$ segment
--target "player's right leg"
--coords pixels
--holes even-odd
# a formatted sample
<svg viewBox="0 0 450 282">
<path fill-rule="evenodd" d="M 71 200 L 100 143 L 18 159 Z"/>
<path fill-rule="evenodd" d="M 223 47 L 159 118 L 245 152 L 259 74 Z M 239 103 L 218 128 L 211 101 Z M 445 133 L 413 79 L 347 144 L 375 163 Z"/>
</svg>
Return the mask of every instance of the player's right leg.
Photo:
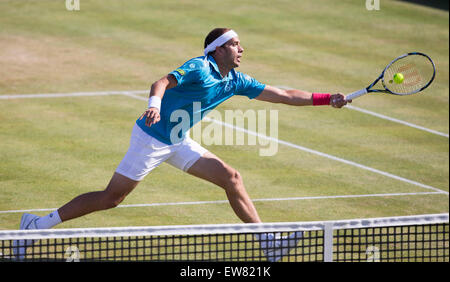
<svg viewBox="0 0 450 282">
<path fill-rule="evenodd" d="M 20 228 L 22 230 L 39 229 L 48 229 L 61 222 L 80 217 L 87 214 L 97 211 L 104 210 L 116 207 L 137 185 L 140 182 L 131 179 L 116 172 L 113 176 L 105 190 L 85 193 L 78 196 L 57 210 L 44 217 L 40 217 L 35 215 L 24 213 L 21 219 Z"/>
<path fill-rule="evenodd" d="M 57 210 L 42 218 L 38 216 L 29 214 L 24 214 L 21 220 L 20 229 L 45 229 L 50 228 L 61 222 L 76 218 L 93 212 L 112 208 L 117 206 L 138 184 L 150 171 L 158 166 L 169 157 L 172 152 L 171 146 L 162 143 L 148 135 L 135 125 L 132 132 L 130 142 L 130 146 L 125 156 L 122 160 L 107 187 L 102 191 L 96 191 L 83 194 L 78 196 Z M 25 252 L 27 247 L 34 243 L 30 240 L 17 240 L 13 242 L 15 254 L 19 254 L 19 257 Z"/>
<path fill-rule="evenodd" d="M 61 222 L 76 218 L 97 211 L 112 208 L 118 205 L 137 185 L 140 181 L 135 181 L 117 173 L 115 173 L 106 189 L 102 191 L 90 192 L 78 196 L 57 210 L 42 218 L 35 215 L 24 213 L 21 219 L 20 228 L 22 230 L 45 229 L 50 228 Z M 26 253 L 27 248 L 34 244 L 34 240 L 15 240 L 13 243 L 13 252 L 16 258 L 23 259 Z"/>
<path fill-rule="evenodd" d="M 83 216 L 84 215 L 97 211 L 113 208 L 120 204 L 131 191 L 137 186 L 140 181 L 136 181 L 129 178 L 116 172 L 115 172 L 106 189 L 102 191 L 91 192 L 80 195 L 58 209 L 58 213 L 62 222 Z"/>
</svg>

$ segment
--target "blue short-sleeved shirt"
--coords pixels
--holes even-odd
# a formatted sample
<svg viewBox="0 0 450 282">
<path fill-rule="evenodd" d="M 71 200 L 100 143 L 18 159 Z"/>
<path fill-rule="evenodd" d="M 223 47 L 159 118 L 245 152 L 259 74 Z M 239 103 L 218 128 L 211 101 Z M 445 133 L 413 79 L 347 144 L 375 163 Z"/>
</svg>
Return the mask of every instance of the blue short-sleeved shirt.
<svg viewBox="0 0 450 282">
<path fill-rule="evenodd" d="M 166 91 L 161 102 L 160 121 L 150 127 L 145 125 L 145 118 L 135 121 L 143 131 L 162 142 L 170 145 L 179 142 L 184 138 L 186 133 L 195 123 L 199 122 L 208 111 L 213 109 L 226 100 L 235 95 L 239 95 L 246 96 L 252 99 L 258 96 L 264 90 L 265 85 L 247 75 L 232 69 L 226 77 L 222 77 L 219 71 L 217 64 L 212 56 L 206 57 L 202 56 L 189 60 L 177 69 L 171 72 L 178 82 L 177 86 Z"/>
</svg>

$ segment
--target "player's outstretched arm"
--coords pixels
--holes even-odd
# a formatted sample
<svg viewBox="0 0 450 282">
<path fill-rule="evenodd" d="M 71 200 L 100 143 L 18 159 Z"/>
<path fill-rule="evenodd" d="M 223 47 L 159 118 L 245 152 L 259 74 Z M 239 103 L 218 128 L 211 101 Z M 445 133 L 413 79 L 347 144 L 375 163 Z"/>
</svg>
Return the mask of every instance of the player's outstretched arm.
<svg viewBox="0 0 450 282">
<path fill-rule="evenodd" d="M 265 88 L 261 93 L 256 99 L 262 101 L 274 103 L 280 103 L 290 105 L 298 106 L 319 105 L 330 105 L 336 108 L 340 108 L 347 104 L 347 103 L 352 101 L 346 101 L 344 95 L 340 93 L 334 94 L 324 94 L 312 93 L 305 91 L 294 89 L 289 89 L 287 90 L 268 85 L 267 84 Z"/>
</svg>

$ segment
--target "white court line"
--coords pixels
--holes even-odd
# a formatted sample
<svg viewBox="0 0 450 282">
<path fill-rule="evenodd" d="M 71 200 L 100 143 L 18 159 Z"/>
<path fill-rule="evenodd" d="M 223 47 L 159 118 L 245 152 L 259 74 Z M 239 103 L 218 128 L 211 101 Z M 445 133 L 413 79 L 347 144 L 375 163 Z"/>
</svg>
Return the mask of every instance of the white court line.
<svg viewBox="0 0 450 282">
<path fill-rule="evenodd" d="M 233 128 L 233 129 L 247 133 L 247 134 L 256 136 L 260 138 L 264 139 L 297 149 L 303 151 L 317 155 L 333 160 L 353 166 L 397 180 L 417 186 L 427 189 L 432 190 L 449 195 L 449 192 L 424 184 L 411 180 L 389 173 L 382 171 L 363 165 L 324 153 L 301 146 L 285 141 L 254 132 L 248 130 L 243 128 L 238 127 L 216 120 L 206 117 L 202 120 L 213 122 L 224 126 Z"/>
<path fill-rule="evenodd" d="M 91 92 L 60 93 L 34 94 L 22 94 L 0 95 L 0 100 L 16 99 L 35 98 L 49 98 L 68 97 L 91 96 L 118 95 L 124 95 L 131 96 L 135 98 L 140 97 L 134 94 L 145 94 L 149 92 L 148 90 L 137 90 L 133 91 L 113 91 Z M 449 138 L 449 134 L 444 133 L 411 123 L 367 110 L 351 105 L 347 105 L 346 108 L 357 111 L 377 117 L 386 120 L 397 123 L 430 133 L 448 138 Z M 284 89 L 292 89 L 291 87 L 285 86 L 275 86 Z"/>
<path fill-rule="evenodd" d="M 252 199 L 252 202 L 260 202 L 283 201 L 311 200 L 330 199 L 342 199 L 351 198 L 374 197 L 386 197 L 405 196 L 426 195 L 443 194 L 440 192 L 414 192 L 410 193 L 396 193 L 376 194 L 354 195 L 321 196 L 290 197 L 286 198 L 270 198 Z M 214 201 L 203 201 L 181 202 L 159 203 L 137 204 L 120 205 L 116 208 L 150 207 L 167 206 L 197 205 L 214 204 L 226 204 L 230 202 L 227 200 L 218 200 Z M 22 213 L 27 212 L 40 212 L 53 211 L 58 208 L 43 208 L 41 209 L 32 209 L 12 210 L 8 210 L 0 211 L 0 214 Z"/>
<path fill-rule="evenodd" d="M 135 91 L 112 91 L 90 92 L 85 92 L 63 93 L 56 93 L 34 94 L 20 94 L 4 95 L 0 95 L 0 100 L 18 99 L 35 98 L 49 98 L 72 97 L 95 96 L 119 95 L 130 94 L 141 94 L 148 93 L 148 91 L 139 90 Z"/>
<path fill-rule="evenodd" d="M 300 150 L 321 156 L 330 159 L 353 166 L 394 179 L 417 186 L 427 189 L 436 191 L 447 195 L 450 193 L 443 190 L 424 184 L 414 181 L 395 175 L 372 168 L 350 161 L 327 154 L 304 147 L 288 142 L 267 136 L 241 128 L 219 121 L 211 119 L 207 117 L 203 119 L 206 121 L 211 121 L 236 130 L 244 132 L 248 134 L 257 136 L 259 138 L 265 139 L 274 142 Z M 107 95 L 107 93 L 120 94 L 128 96 L 140 100 L 147 101 L 147 98 L 142 97 L 134 94 L 148 93 L 145 91 L 113 91 L 109 92 L 97 92 L 101 95 Z M 93 96 L 95 92 L 81 92 L 77 93 L 71 93 L 65 94 L 57 93 L 58 97 L 66 97 L 62 95 L 83 96 Z M 27 98 L 40 96 L 38 97 L 51 97 L 52 94 L 31 94 L 26 95 L 7 95 L 7 97 L 16 97 L 18 96 Z"/>
<path fill-rule="evenodd" d="M 360 108 L 350 105 L 345 105 L 346 108 L 354 110 L 367 114 L 380 118 L 394 122 L 408 126 L 414 128 L 428 132 L 434 134 L 449 138 L 449 134 L 447 134 L 430 129 L 414 124 L 397 119 L 380 114 Z"/>
</svg>

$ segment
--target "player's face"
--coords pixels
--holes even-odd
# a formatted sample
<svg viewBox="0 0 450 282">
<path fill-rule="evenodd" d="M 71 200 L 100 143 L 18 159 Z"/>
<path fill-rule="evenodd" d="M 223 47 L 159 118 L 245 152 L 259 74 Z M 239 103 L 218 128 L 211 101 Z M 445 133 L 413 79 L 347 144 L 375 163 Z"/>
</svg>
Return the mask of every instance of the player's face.
<svg viewBox="0 0 450 282">
<path fill-rule="evenodd" d="M 241 62 L 241 58 L 244 50 L 240 44 L 239 38 L 237 37 L 236 37 L 231 39 L 226 43 L 222 46 L 225 50 L 225 60 L 229 63 L 232 68 L 239 67 Z"/>
</svg>

